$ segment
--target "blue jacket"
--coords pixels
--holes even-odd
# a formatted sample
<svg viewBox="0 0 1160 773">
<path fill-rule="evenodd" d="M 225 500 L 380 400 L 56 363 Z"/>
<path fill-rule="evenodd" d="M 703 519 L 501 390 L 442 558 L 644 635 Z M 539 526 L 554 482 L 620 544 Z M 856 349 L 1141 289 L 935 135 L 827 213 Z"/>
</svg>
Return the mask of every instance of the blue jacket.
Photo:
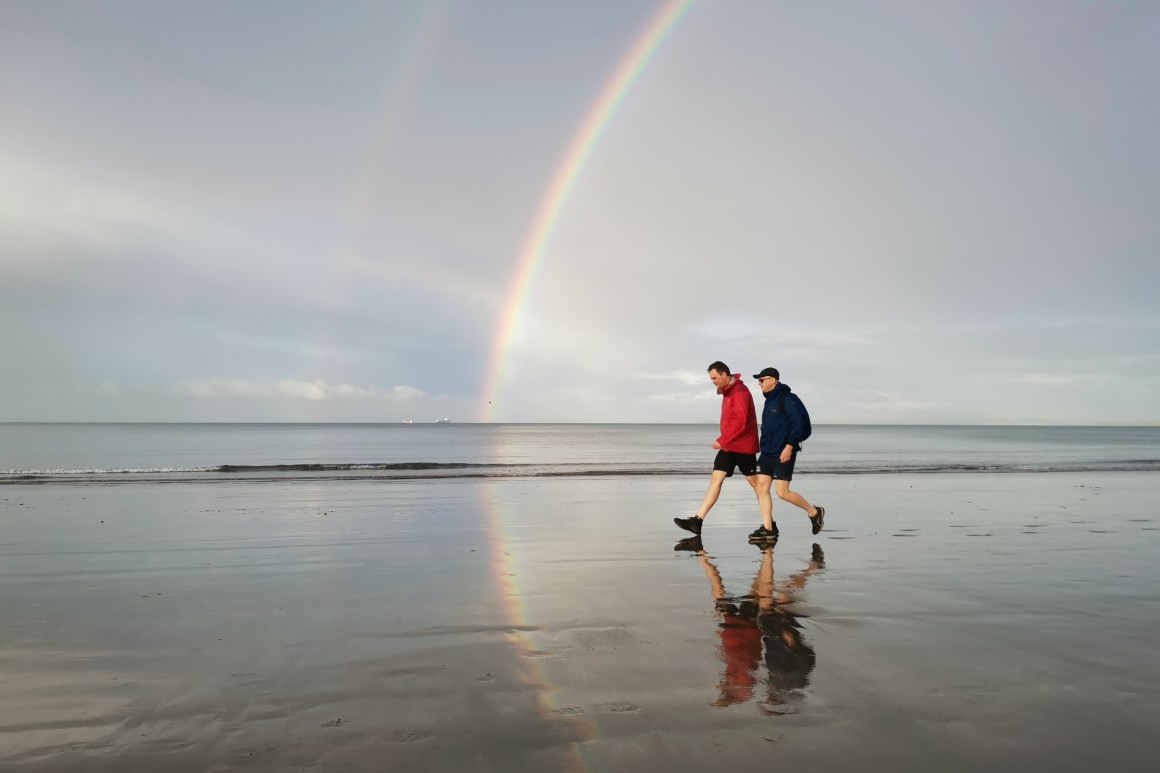
<svg viewBox="0 0 1160 773">
<path fill-rule="evenodd" d="M 760 448 L 763 455 L 779 456 L 786 445 L 792 445 L 796 451 L 800 451 L 805 427 L 804 409 L 800 400 L 785 383 L 779 383 L 774 389 L 764 395 L 765 399 L 760 430 Z M 784 393 L 784 413 L 782 409 L 782 397 Z"/>
</svg>

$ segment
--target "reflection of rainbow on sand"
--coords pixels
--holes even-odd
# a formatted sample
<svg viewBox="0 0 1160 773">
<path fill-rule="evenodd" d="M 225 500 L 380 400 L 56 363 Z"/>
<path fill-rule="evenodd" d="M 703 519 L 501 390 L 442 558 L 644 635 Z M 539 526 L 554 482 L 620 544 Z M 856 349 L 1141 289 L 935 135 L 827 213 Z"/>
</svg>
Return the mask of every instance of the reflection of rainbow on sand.
<svg viewBox="0 0 1160 773">
<path fill-rule="evenodd" d="M 552 683 L 547 671 L 547 660 L 534 644 L 533 635 L 540 628 L 530 623 L 524 599 L 525 591 L 519 586 L 519 574 L 510 550 L 512 546 L 510 518 L 503 517 L 506 508 L 501 489 L 515 484 L 485 480 L 481 487 L 483 506 L 492 549 L 491 564 L 497 583 L 503 612 L 503 624 L 515 649 L 522 679 L 534 692 L 534 700 L 538 714 L 549 723 L 567 723 L 566 732 L 562 734 L 570 739 L 565 750 L 567 770 L 585 771 L 590 769 L 583 758 L 583 742 L 595 739 L 597 735 L 595 726 L 583 715 L 561 713 L 561 707 L 555 705 L 555 696 L 560 689 Z"/>
</svg>

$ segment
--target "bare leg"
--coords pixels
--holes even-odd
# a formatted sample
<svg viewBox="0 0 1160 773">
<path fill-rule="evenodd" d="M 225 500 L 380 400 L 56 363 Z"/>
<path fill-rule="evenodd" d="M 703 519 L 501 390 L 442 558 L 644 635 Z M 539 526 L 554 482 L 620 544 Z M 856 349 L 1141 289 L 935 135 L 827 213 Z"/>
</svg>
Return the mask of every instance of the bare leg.
<svg viewBox="0 0 1160 773">
<path fill-rule="evenodd" d="M 812 505 L 800 495 L 794 492 L 789 489 L 790 481 L 781 480 L 774 481 L 774 491 L 779 498 L 803 509 L 811 517 L 815 516 L 817 512 L 816 508 Z"/>
<path fill-rule="evenodd" d="M 772 477 L 764 475 L 758 475 L 756 478 L 755 488 L 762 516 L 763 526 L 767 529 L 772 530 L 773 526 L 773 520 L 772 513 L 773 505 L 770 490 L 773 481 Z"/>
<path fill-rule="evenodd" d="M 719 470 L 713 470 L 711 477 L 710 484 L 703 501 L 696 515 L 703 520 L 716 502 L 719 496 L 723 482 L 727 476 L 726 472 Z"/>
<path fill-rule="evenodd" d="M 767 612 L 773 608 L 774 597 L 773 552 L 771 546 L 762 549 L 762 558 L 758 573 L 751 587 L 751 593 L 757 600 L 759 607 L 763 612 Z"/>
<path fill-rule="evenodd" d="M 720 573 L 717 568 L 709 559 L 703 550 L 698 553 L 700 563 L 704 572 L 710 583 L 713 598 L 718 601 L 725 597 L 725 591 Z"/>
<path fill-rule="evenodd" d="M 803 589 L 808 578 L 823 568 L 824 562 L 824 554 L 819 545 L 815 544 L 812 557 L 806 568 L 793 574 L 784 582 L 780 584 L 785 594 L 785 598 L 778 598 L 779 603 L 787 603 L 794 600 L 797 592 Z"/>
</svg>

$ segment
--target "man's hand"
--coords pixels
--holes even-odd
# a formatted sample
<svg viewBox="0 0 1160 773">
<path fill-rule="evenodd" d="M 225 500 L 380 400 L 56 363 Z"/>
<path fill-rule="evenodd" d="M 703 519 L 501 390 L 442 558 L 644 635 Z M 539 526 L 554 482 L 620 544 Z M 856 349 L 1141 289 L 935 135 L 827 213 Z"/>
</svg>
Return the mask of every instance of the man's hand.
<svg viewBox="0 0 1160 773">
<path fill-rule="evenodd" d="M 787 444 L 781 453 L 779 459 L 781 463 L 788 463 L 792 457 L 794 449 L 792 445 Z"/>
<path fill-rule="evenodd" d="M 715 440 L 711 445 L 711 448 L 715 450 L 720 450 L 721 446 L 719 442 Z"/>
</svg>

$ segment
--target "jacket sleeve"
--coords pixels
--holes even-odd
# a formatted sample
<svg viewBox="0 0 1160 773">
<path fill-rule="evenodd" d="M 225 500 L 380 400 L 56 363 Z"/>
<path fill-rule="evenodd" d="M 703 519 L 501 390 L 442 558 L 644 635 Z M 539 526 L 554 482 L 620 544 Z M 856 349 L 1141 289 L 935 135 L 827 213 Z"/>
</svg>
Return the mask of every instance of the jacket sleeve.
<svg viewBox="0 0 1160 773">
<path fill-rule="evenodd" d="M 805 428 L 803 406 L 799 398 L 791 392 L 787 397 L 785 404 L 785 410 L 788 428 L 787 444 L 793 445 L 795 449 L 800 450 Z"/>
<path fill-rule="evenodd" d="M 735 390 L 725 395 L 721 425 L 721 435 L 718 439 L 718 443 L 724 448 L 734 445 L 744 431 L 746 415 L 744 405 L 738 395 L 746 396 L 746 393 L 741 390 Z"/>
</svg>

